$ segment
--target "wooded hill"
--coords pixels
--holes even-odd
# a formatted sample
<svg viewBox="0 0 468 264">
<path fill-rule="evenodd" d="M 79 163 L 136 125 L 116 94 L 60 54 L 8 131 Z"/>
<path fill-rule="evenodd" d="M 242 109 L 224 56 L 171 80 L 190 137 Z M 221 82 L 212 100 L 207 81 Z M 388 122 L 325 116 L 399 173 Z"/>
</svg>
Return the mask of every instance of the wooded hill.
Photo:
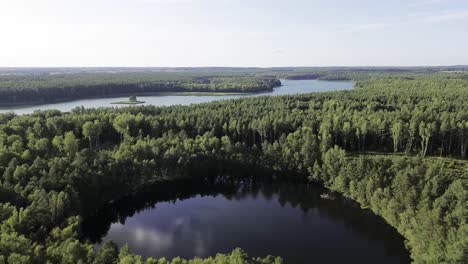
<svg viewBox="0 0 468 264">
<path fill-rule="evenodd" d="M 218 76 L 174 73 L 132 72 L 118 72 L 116 73 L 96 73 L 48 74 L 4 75 L 0 75 L 0 105 L 37 104 L 56 102 L 84 98 L 117 96 L 121 95 L 178 92 L 213 92 L 236 93 L 251 93 L 265 91 L 272 91 L 274 87 L 280 87 L 281 83 L 277 78 L 227 75 L 229 76 L 216 75 Z"/>
<path fill-rule="evenodd" d="M 457 78 L 466 77 L 468 66 L 445 66 L 441 67 L 293 67 L 259 68 L 212 67 L 202 68 L 50 68 L 0 68 L 0 105 L 43 104 L 85 98 L 118 96 L 134 94 L 144 94 L 174 92 L 213 92 L 246 93 L 272 91 L 274 87 L 281 86 L 280 78 L 298 80 L 309 79 L 332 80 L 363 80 L 379 76 L 395 76 L 411 78 L 418 76 L 451 75 Z"/>
</svg>

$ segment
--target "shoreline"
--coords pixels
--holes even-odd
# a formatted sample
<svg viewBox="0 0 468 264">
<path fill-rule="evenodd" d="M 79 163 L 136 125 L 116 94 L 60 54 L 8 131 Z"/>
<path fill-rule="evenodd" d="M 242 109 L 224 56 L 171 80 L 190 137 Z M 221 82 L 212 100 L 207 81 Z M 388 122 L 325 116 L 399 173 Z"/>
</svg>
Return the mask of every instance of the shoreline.
<svg viewBox="0 0 468 264">
<path fill-rule="evenodd" d="M 275 88 L 279 88 L 285 86 L 282 82 L 281 84 L 273 86 L 272 88 L 259 91 L 251 92 L 209 92 L 203 91 L 199 92 L 193 91 L 169 92 L 143 92 L 137 93 L 133 92 L 104 95 L 86 96 L 74 98 L 68 98 L 58 99 L 51 101 L 44 102 L 44 101 L 27 102 L 21 103 L 16 102 L 12 103 L 8 103 L 0 102 L 0 112 L 5 112 L 19 110 L 30 107 L 59 104 L 62 103 L 78 101 L 83 100 L 89 100 L 107 98 L 112 99 L 110 98 L 126 97 L 134 95 L 142 97 L 149 96 L 233 96 L 237 95 L 242 96 L 246 96 L 267 93 L 273 93 Z M 354 89 L 355 81 L 333 81 L 327 80 L 313 79 L 322 82 L 352 82 Z M 279 79 L 282 81 L 291 81 L 312 80 L 310 79 L 292 80 L 290 79 Z M 118 105 L 112 103 L 110 105 Z M 124 104 L 127 105 L 132 105 L 130 104 Z"/>
<path fill-rule="evenodd" d="M 129 101 L 118 101 L 116 102 L 112 102 L 109 104 L 126 105 L 135 105 L 147 103 L 144 101 L 133 101 L 135 102 Z"/>
<path fill-rule="evenodd" d="M 44 102 L 42 101 L 31 102 L 17 103 L 0 103 L 0 110 L 8 110 L 21 109 L 22 107 L 37 106 L 76 101 L 80 100 L 93 99 L 110 98 L 127 97 L 132 95 L 143 96 L 168 96 L 172 95 L 177 96 L 191 95 L 196 96 L 202 96 L 206 95 L 215 96 L 238 95 L 248 95 L 267 92 L 273 92 L 273 89 L 282 86 L 276 86 L 270 90 L 265 90 L 254 92 L 159 92 L 137 93 L 123 93 L 106 95 L 86 96 L 85 97 L 57 99 L 58 100 Z"/>
</svg>

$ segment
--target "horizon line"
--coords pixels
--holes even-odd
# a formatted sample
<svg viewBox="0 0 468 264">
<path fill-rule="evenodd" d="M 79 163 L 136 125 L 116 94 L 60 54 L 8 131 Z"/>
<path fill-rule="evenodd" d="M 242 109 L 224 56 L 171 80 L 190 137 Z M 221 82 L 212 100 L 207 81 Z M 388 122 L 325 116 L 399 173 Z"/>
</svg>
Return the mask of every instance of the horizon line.
<svg viewBox="0 0 468 264">
<path fill-rule="evenodd" d="M 448 67 L 468 67 L 468 64 L 448 64 L 446 65 L 353 65 L 341 66 L 337 65 L 319 66 L 0 66 L 0 69 L 46 69 L 81 68 L 93 68 L 97 69 L 102 68 L 137 68 L 141 69 L 145 68 L 162 69 L 166 69 L 201 68 L 229 68 L 246 69 L 250 68 L 261 69 L 284 68 L 425 68 Z"/>
</svg>

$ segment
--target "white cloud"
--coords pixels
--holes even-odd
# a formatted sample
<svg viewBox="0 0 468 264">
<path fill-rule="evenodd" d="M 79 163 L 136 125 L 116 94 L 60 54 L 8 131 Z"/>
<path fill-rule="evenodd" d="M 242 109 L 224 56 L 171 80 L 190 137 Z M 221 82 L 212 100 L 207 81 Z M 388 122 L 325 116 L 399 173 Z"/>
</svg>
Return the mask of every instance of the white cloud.
<svg viewBox="0 0 468 264">
<path fill-rule="evenodd" d="M 370 23 L 366 24 L 353 25 L 350 27 L 344 27 L 338 31 L 342 33 L 355 33 L 364 31 L 368 31 L 379 30 L 391 27 L 397 25 L 397 23 Z"/>
<path fill-rule="evenodd" d="M 429 15 L 420 20 L 422 21 L 420 22 L 441 22 L 457 20 L 468 18 L 468 10 L 463 10 L 461 11 L 448 11 Z"/>
<path fill-rule="evenodd" d="M 120 224 L 112 224 L 111 230 L 106 239 L 117 240 L 117 242 L 119 238 L 125 238 L 126 242 L 131 245 L 137 245 L 141 248 L 143 248 L 147 251 L 152 250 L 156 252 L 160 252 L 164 251 L 173 246 L 174 240 L 174 235 L 171 233 L 167 233 L 152 229 L 136 227 L 126 227 Z"/>
<path fill-rule="evenodd" d="M 139 1 L 152 4 L 195 4 L 203 2 L 210 2 L 210 1 L 214 3 L 229 3 L 233 1 L 234 0 L 139 0 Z"/>
<path fill-rule="evenodd" d="M 449 1 L 447 0 L 422 0 L 424 1 L 419 1 L 410 3 L 409 6 L 412 7 L 420 7 L 433 5 L 438 4 L 445 3 Z"/>
<path fill-rule="evenodd" d="M 439 23 L 447 22 L 466 19 L 468 18 L 468 10 L 462 10 L 458 11 L 443 11 L 435 13 L 422 12 L 410 14 L 409 16 L 396 18 L 390 21 L 375 23 L 360 24 L 348 26 L 344 26 L 339 29 L 338 32 L 345 33 L 353 33 L 371 31 L 380 30 L 388 28 L 405 26 L 422 24 Z"/>
<path fill-rule="evenodd" d="M 277 49 L 273 50 L 273 53 L 279 54 L 283 54 L 284 52 L 284 50 L 280 49 Z"/>
<path fill-rule="evenodd" d="M 140 1 L 148 3 L 158 3 L 169 4 L 186 3 L 190 3 L 199 1 L 201 0 L 140 0 Z"/>
</svg>

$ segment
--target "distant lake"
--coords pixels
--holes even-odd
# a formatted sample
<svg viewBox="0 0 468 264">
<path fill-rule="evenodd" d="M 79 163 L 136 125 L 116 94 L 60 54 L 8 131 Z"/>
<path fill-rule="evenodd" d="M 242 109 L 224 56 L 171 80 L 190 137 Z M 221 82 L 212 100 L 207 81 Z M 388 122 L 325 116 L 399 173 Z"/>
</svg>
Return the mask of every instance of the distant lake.
<svg viewBox="0 0 468 264">
<path fill-rule="evenodd" d="M 353 82 L 335 81 L 305 80 L 287 80 L 281 79 L 283 86 L 275 88 L 273 92 L 268 92 L 240 95 L 190 95 L 176 94 L 149 96 L 138 96 L 138 100 L 147 102 L 143 105 L 169 106 L 172 105 L 186 105 L 198 103 L 204 103 L 218 100 L 239 98 L 243 97 L 256 96 L 279 95 L 288 95 L 319 92 L 345 90 L 349 90 L 353 88 Z M 111 105 L 112 102 L 129 100 L 128 97 L 112 97 L 88 99 L 83 99 L 72 101 L 49 104 L 28 106 L 6 107 L 0 107 L 0 113 L 9 112 L 14 112 L 18 114 L 27 114 L 38 110 L 57 109 L 61 111 L 69 111 L 77 107 L 82 106 L 86 108 L 111 107 L 129 107 L 125 106 Z"/>
<path fill-rule="evenodd" d="M 270 184 L 257 186 L 248 184 L 227 187 L 192 187 L 193 191 L 183 191 L 173 192 L 166 189 L 152 191 L 156 195 L 164 196 L 156 199 L 143 198 L 141 203 L 134 199 L 128 199 L 113 205 L 94 216 L 85 220 L 83 226 L 84 234 L 99 247 L 105 240 L 113 240 L 121 246 L 128 244 L 135 253 L 145 256 L 165 257 L 170 259 L 176 256 L 187 258 L 212 256 L 218 253 L 227 253 L 240 246 L 252 257 L 271 255 L 283 256 L 285 263 L 299 264 L 322 263 L 380 263 L 410 263 L 409 254 L 404 245 L 404 239 L 381 218 L 369 211 L 361 209 L 356 203 L 339 196 L 332 200 L 319 197 L 326 190 L 315 185 L 297 184 Z M 205 188 L 210 191 L 201 191 Z"/>
</svg>

